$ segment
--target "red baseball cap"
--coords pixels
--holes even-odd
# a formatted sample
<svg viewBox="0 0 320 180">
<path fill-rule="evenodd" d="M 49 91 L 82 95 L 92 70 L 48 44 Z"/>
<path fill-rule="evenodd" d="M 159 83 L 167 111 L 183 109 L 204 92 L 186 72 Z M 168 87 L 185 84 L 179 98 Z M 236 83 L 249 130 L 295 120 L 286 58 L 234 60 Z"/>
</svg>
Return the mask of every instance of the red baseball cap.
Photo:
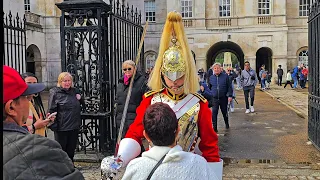
<svg viewBox="0 0 320 180">
<path fill-rule="evenodd" d="M 16 70 L 8 66 L 3 65 L 3 104 L 20 96 L 24 96 L 38 93 L 44 90 L 45 88 L 44 84 L 37 83 L 31 84 L 27 84 Z"/>
</svg>

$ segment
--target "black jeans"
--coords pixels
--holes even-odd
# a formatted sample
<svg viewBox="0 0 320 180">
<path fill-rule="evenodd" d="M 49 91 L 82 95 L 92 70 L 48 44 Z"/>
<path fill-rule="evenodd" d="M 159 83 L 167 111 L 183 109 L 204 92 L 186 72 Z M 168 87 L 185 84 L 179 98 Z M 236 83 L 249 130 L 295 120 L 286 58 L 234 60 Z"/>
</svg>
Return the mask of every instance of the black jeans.
<svg viewBox="0 0 320 180">
<path fill-rule="evenodd" d="M 73 161 L 74 156 L 77 143 L 78 135 L 79 130 L 77 129 L 78 130 L 64 131 L 55 131 L 54 133 L 54 137 L 57 142 L 61 145 L 63 151 L 64 151 L 68 154 L 69 158 Z"/>
<path fill-rule="evenodd" d="M 217 133 L 217 119 L 219 107 L 220 107 L 221 111 L 223 115 L 226 126 L 229 126 L 228 116 L 227 112 L 228 104 L 228 97 L 221 97 L 223 98 L 215 99 L 215 98 L 213 99 L 212 114 L 212 122 L 215 130 Z"/>
<path fill-rule="evenodd" d="M 292 89 L 293 88 L 292 83 L 291 81 L 287 81 L 285 84 L 284 88 L 286 88 L 286 87 L 289 83 Z"/>
<path fill-rule="evenodd" d="M 282 76 L 278 76 L 278 83 L 277 81 L 278 86 L 282 86 Z"/>
<path fill-rule="evenodd" d="M 246 109 L 249 109 L 249 102 L 248 97 L 249 99 L 249 95 L 250 93 L 250 98 L 251 102 L 250 100 L 251 103 L 250 103 L 252 107 L 254 104 L 254 98 L 255 92 L 255 88 L 254 86 L 250 86 L 248 87 L 243 87 L 244 94 L 245 98 Z"/>
</svg>

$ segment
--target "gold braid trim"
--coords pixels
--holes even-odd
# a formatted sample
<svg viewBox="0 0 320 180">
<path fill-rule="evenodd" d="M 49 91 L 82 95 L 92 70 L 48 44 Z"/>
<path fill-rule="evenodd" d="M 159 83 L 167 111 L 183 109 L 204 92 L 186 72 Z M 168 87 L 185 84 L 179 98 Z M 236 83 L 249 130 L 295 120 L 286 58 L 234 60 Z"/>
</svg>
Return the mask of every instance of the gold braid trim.
<svg viewBox="0 0 320 180">
<path fill-rule="evenodd" d="M 201 95 L 202 94 L 196 93 L 191 93 L 198 98 L 204 103 L 208 102 L 206 101 L 208 100 Z"/>
<path fill-rule="evenodd" d="M 154 91 L 152 90 L 145 93 L 144 96 L 146 98 L 151 96 L 155 94 L 163 91 L 165 89 L 163 88 L 158 91 Z"/>
</svg>

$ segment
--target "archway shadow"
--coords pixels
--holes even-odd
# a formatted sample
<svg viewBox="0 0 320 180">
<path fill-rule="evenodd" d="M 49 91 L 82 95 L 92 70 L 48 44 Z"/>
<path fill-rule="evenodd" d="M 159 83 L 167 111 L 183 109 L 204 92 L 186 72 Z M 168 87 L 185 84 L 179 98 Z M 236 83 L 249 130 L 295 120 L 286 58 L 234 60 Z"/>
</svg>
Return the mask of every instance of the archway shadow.
<svg viewBox="0 0 320 180">
<path fill-rule="evenodd" d="M 207 70 L 214 63 L 217 56 L 219 54 L 222 52 L 231 52 L 236 55 L 240 64 L 240 66 L 243 70 L 244 60 L 244 54 L 240 46 L 237 44 L 233 42 L 229 41 L 220 41 L 211 46 L 207 52 L 207 57 L 206 55 L 207 63 Z"/>
</svg>

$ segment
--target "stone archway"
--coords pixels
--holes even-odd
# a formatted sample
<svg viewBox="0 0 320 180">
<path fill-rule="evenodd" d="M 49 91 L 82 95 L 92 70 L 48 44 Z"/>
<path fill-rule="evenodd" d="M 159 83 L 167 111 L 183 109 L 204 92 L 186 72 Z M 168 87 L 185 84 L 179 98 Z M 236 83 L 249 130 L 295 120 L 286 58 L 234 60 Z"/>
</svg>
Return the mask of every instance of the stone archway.
<svg viewBox="0 0 320 180">
<path fill-rule="evenodd" d="M 222 52 L 231 52 L 237 56 L 239 63 L 240 61 L 240 65 L 243 69 L 244 59 L 244 54 L 240 46 L 237 44 L 233 42 L 229 41 L 222 41 L 216 43 L 210 47 L 207 53 L 207 70 L 214 63 L 217 56 L 219 54 Z"/>
<path fill-rule="evenodd" d="M 258 50 L 256 53 L 256 72 L 259 73 L 259 71 L 260 67 L 264 64 L 265 65 L 265 69 L 269 71 L 272 75 L 272 50 L 270 48 L 266 47 L 263 47 L 259 49 Z"/>
<path fill-rule="evenodd" d="M 26 60 L 27 64 L 26 68 L 26 72 L 30 72 L 34 74 L 35 74 L 39 81 L 40 83 L 42 80 L 42 76 L 41 59 L 41 54 L 39 49 L 36 45 L 32 44 L 28 46 L 26 53 Z"/>
</svg>

